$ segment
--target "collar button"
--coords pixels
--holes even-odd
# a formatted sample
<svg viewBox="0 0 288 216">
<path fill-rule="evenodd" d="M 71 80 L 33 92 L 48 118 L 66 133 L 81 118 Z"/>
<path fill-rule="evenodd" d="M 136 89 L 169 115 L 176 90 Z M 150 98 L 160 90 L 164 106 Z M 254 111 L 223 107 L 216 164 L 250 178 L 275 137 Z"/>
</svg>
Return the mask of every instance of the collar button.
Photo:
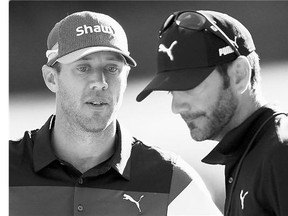
<svg viewBox="0 0 288 216">
<path fill-rule="evenodd" d="M 229 177 L 228 181 L 230 184 L 233 183 L 234 180 L 233 177 Z"/>
<path fill-rule="evenodd" d="M 83 178 L 80 178 L 78 181 L 78 182 L 81 186 L 83 183 Z"/>
</svg>

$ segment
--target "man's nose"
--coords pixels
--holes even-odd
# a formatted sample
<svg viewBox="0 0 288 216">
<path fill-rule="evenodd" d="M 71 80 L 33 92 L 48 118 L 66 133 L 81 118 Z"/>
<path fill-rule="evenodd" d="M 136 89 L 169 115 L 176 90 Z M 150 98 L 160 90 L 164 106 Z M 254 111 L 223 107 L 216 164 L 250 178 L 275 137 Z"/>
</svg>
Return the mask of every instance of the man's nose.
<svg viewBox="0 0 288 216">
<path fill-rule="evenodd" d="M 172 94 L 172 101 L 171 108 L 173 113 L 176 114 L 180 114 L 188 111 L 189 109 L 189 105 L 186 101 L 187 98 L 183 95 L 182 95 L 180 91 L 174 91 Z"/>
<path fill-rule="evenodd" d="M 92 90 L 104 90 L 108 89 L 108 84 L 106 80 L 105 75 L 104 76 L 103 72 L 95 71 L 92 76 L 91 80 L 90 87 Z"/>
</svg>

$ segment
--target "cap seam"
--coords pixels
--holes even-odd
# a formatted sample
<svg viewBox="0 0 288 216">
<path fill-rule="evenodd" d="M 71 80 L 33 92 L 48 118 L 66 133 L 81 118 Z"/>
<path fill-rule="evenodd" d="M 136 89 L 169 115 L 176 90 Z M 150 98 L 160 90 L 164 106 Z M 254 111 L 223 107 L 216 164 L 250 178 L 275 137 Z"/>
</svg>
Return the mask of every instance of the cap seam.
<svg viewBox="0 0 288 216">
<path fill-rule="evenodd" d="M 56 59 L 55 60 L 55 61 L 61 57 L 63 56 L 60 56 L 59 51 L 60 53 L 60 43 L 59 42 L 60 40 L 62 44 L 62 35 L 60 33 L 60 27 L 62 30 L 62 28 L 64 21 L 65 20 L 67 19 L 65 19 L 61 21 L 58 29 L 58 38 L 59 38 L 57 42 L 58 42 L 58 55 Z"/>
</svg>

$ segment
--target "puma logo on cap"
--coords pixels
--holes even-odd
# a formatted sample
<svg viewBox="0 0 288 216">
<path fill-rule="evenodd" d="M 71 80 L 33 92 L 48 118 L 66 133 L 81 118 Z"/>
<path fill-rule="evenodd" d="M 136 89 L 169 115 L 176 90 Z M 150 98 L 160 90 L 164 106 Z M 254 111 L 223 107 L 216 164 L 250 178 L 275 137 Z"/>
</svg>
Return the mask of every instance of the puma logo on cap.
<svg viewBox="0 0 288 216">
<path fill-rule="evenodd" d="M 174 56 L 172 54 L 172 49 L 177 43 L 177 41 L 174 41 L 170 46 L 169 48 L 165 47 L 165 45 L 161 44 L 159 46 L 159 50 L 157 51 L 162 52 L 167 53 L 167 54 L 171 61 L 175 60 L 174 59 Z"/>
</svg>

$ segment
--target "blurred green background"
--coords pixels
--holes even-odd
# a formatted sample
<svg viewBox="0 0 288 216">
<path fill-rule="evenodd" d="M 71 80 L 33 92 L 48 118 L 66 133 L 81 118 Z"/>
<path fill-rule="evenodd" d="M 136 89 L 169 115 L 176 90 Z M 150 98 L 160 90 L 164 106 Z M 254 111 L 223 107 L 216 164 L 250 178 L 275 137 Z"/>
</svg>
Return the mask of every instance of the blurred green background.
<svg viewBox="0 0 288 216">
<path fill-rule="evenodd" d="M 288 110 L 287 94 L 288 90 L 288 30 L 287 26 L 288 16 L 288 2 L 281 1 L 169 1 L 55 1 L 10 1 L 9 6 L 9 125 L 11 139 L 18 139 L 23 135 L 24 131 L 39 128 L 54 111 L 54 96 L 46 87 L 42 79 L 41 70 L 42 65 L 46 63 L 45 53 L 47 36 L 55 24 L 67 15 L 77 11 L 88 10 L 104 13 L 113 17 L 121 24 L 127 33 L 130 53 L 139 65 L 132 69 L 128 81 L 128 86 L 119 116 L 120 121 L 138 138 L 143 140 L 147 145 L 156 145 L 175 152 L 179 154 L 198 171 L 206 183 L 217 206 L 222 210 L 225 198 L 224 191 L 224 175 L 222 166 L 212 166 L 201 163 L 201 159 L 215 146 L 216 142 L 207 141 L 198 143 L 192 140 L 184 122 L 170 111 L 171 96 L 164 92 L 157 92 L 153 93 L 141 103 L 137 103 L 135 99 L 137 95 L 146 85 L 154 74 L 156 69 L 156 59 L 158 30 L 164 20 L 171 12 L 186 9 L 205 9 L 214 10 L 226 13 L 237 19 L 247 27 L 252 35 L 259 55 L 261 59 L 262 71 L 262 87 L 264 95 L 268 100 Z"/>
</svg>

